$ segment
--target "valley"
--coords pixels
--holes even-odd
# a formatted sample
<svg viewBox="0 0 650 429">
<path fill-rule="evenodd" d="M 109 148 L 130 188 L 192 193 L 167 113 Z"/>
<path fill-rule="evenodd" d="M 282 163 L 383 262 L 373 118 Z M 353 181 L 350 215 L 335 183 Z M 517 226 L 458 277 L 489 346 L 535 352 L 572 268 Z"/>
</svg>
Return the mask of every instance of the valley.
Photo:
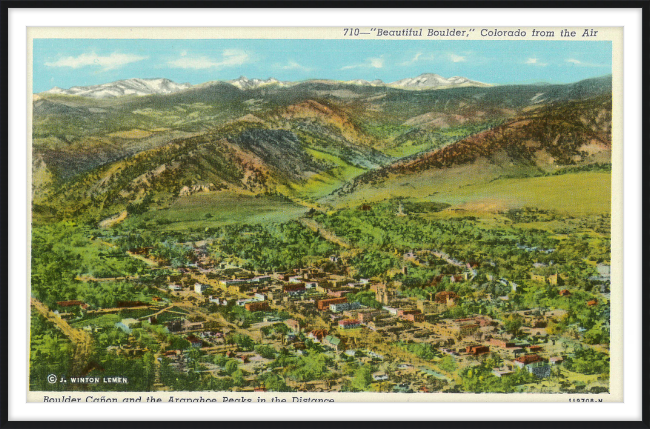
<svg viewBox="0 0 650 429">
<path fill-rule="evenodd" d="M 30 383 L 31 390 L 68 390 L 65 384 L 50 385 L 43 377 L 52 368 L 69 376 L 94 376 L 100 373 L 128 377 L 131 383 L 82 387 L 89 390 L 260 391 L 601 393 L 609 390 L 611 226 L 612 83 L 610 75 L 568 84 L 488 85 L 465 78 L 427 74 L 394 82 L 311 80 L 297 82 L 245 78 L 192 85 L 161 79 L 132 79 L 89 87 L 57 88 L 33 96 L 32 256 L 31 291 L 33 302 Z"/>
</svg>

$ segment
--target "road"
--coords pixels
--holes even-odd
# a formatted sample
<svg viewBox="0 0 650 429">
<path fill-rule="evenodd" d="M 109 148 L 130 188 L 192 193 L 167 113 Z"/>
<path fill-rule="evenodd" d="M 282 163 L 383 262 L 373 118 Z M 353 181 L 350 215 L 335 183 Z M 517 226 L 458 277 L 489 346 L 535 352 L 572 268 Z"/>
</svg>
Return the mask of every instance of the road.
<svg viewBox="0 0 650 429">
<path fill-rule="evenodd" d="M 68 337 L 75 347 L 73 358 L 72 375 L 80 375 L 87 364 L 92 351 L 92 337 L 88 332 L 74 328 L 61 318 L 52 312 L 46 305 L 34 298 L 31 298 L 31 304 L 34 309 L 60 329 L 62 333 Z"/>
<path fill-rule="evenodd" d="M 325 239 L 344 248 L 348 249 L 352 246 L 346 241 L 332 232 L 327 230 L 321 225 L 317 222 L 312 219 L 302 218 L 298 220 L 306 227 L 318 233 Z"/>
</svg>

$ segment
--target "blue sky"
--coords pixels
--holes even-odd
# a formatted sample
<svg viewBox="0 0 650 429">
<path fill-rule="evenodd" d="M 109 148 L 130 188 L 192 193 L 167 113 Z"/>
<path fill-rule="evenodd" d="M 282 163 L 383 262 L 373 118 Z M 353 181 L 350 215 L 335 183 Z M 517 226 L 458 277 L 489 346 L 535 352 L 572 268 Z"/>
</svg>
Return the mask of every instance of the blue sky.
<svg viewBox="0 0 650 429">
<path fill-rule="evenodd" d="M 553 41 L 479 41 L 389 40 L 175 40 L 59 39 L 34 39 L 33 86 L 35 94 L 57 86 L 62 88 L 99 84 L 122 79 L 164 77 L 180 83 L 196 84 L 214 80 L 228 80 L 242 76 L 262 78 L 274 77 L 281 80 L 295 81 L 316 78 L 343 80 L 356 79 L 392 81 L 425 73 L 436 73 L 445 77 L 462 76 L 487 83 L 500 84 L 541 82 L 566 83 L 611 73 L 611 42 Z"/>
</svg>

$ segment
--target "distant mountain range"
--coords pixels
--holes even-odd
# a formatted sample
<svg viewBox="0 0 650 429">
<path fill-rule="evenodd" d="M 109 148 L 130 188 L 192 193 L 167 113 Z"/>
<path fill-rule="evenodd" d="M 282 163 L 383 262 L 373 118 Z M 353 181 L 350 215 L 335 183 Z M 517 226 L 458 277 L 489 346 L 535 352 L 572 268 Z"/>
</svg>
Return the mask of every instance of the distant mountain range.
<svg viewBox="0 0 650 429">
<path fill-rule="evenodd" d="M 199 193 L 218 199 L 221 194 L 266 197 L 279 196 L 307 206 L 332 207 L 411 193 L 424 196 L 445 190 L 450 195 L 465 185 L 485 184 L 503 177 L 523 178 L 611 163 L 611 75 L 562 85 L 515 85 L 481 86 L 464 78 L 445 78 L 431 74 L 386 84 L 381 82 L 314 80 L 295 83 L 241 77 L 229 82 L 215 81 L 197 85 L 180 85 L 165 79 L 132 79 L 109 84 L 67 90 L 84 97 L 62 96 L 63 89 L 34 96 L 33 109 L 32 150 L 34 219 L 37 223 L 82 217 L 97 223 L 153 197 L 152 210 L 165 210 Z M 450 88 L 445 90 L 419 90 L 428 88 Z"/>
<path fill-rule="evenodd" d="M 138 96 L 156 94 L 169 94 L 191 88 L 193 86 L 188 83 L 179 84 L 165 78 L 147 79 L 133 78 L 99 85 L 87 86 L 76 86 L 69 89 L 63 89 L 55 87 L 44 93 L 53 94 L 78 95 L 79 96 L 97 98 L 110 98 L 131 95 L 136 95 Z"/>
<path fill-rule="evenodd" d="M 492 85 L 457 76 L 446 78 L 436 74 L 426 73 L 414 78 L 408 78 L 389 83 L 385 83 L 379 79 L 371 81 L 359 79 L 346 81 L 324 80 L 311 80 L 300 82 L 284 82 L 272 77 L 267 79 L 249 79 L 244 76 L 225 82 L 243 90 L 249 90 L 271 85 L 281 87 L 291 86 L 303 83 L 316 82 L 335 85 L 346 84 L 380 87 L 389 87 L 410 90 L 420 90 L 443 89 L 458 87 L 488 87 Z M 192 85 L 188 83 L 179 84 L 164 78 L 149 79 L 133 78 L 99 85 L 87 86 L 77 86 L 66 89 L 55 87 L 43 93 L 48 94 L 55 94 L 74 95 L 99 99 L 134 95 L 139 96 L 157 94 L 169 94 L 206 85 L 207 84 Z"/>
</svg>

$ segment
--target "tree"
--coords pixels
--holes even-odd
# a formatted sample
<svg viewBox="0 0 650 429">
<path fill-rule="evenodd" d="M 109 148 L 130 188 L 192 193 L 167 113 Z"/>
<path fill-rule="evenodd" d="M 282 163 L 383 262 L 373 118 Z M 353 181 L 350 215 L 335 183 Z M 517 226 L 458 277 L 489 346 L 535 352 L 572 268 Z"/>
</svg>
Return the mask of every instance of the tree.
<svg viewBox="0 0 650 429">
<path fill-rule="evenodd" d="M 238 363 L 234 360 L 227 360 L 229 361 L 225 364 L 224 369 L 227 373 L 231 375 L 238 370 Z"/>
<path fill-rule="evenodd" d="M 357 370 L 352 380 L 352 386 L 356 389 L 361 391 L 365 391 L 372 382 L 372 369 L 369 365 L 364 365 Z"/>
<path fill-rule="evenodd" d="M 443 357 L 439 365 L 440 368 L 445 371 L 452 373 L 456 370 L 457 366 L 458 366 L 454 358 L 450 356 L 446 356 L 444 357 Z"/>
</svg>

